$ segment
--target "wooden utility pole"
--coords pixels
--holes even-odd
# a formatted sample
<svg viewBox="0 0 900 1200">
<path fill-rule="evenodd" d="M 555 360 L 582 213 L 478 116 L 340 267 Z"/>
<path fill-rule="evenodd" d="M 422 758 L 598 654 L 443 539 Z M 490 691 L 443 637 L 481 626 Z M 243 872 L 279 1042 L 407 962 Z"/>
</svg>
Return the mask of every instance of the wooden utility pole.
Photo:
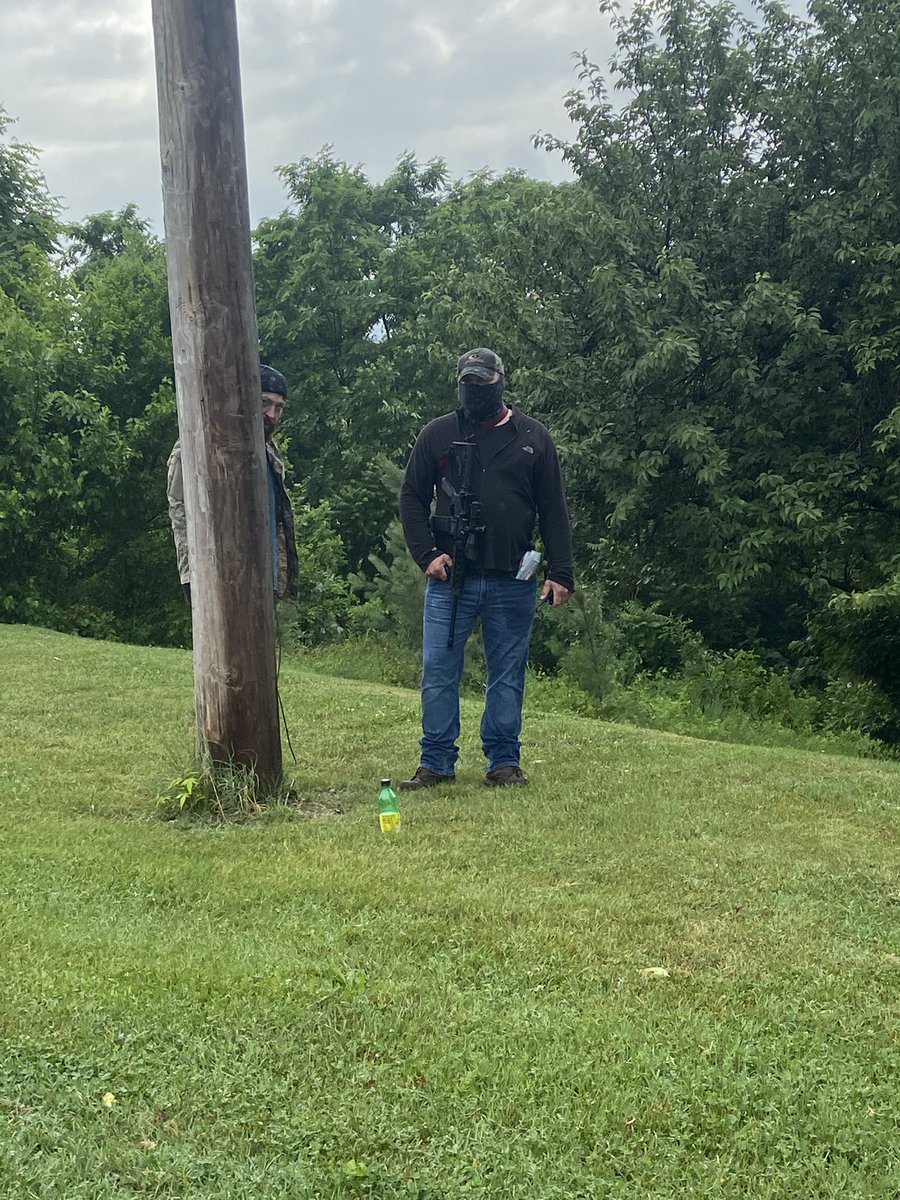
<svg viewBox="0 0 900 1200">
<path fill-rule="evenodd" d="M 199 748 L 215 761 L 252 766 L 262 784 L 274 783 L 281 775 L 267 471 L 264 445 L 235 0 L 152 0 L 169 292 L 191 579 L 196 713 Z"/>
</svg>

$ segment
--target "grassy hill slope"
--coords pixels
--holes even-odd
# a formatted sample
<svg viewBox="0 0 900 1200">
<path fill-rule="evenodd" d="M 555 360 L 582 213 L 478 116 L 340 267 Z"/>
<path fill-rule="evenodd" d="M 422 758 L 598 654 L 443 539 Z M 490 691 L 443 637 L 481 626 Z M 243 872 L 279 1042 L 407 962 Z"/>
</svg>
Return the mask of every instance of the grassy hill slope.
<svg viewBox="0 0 900 1200">
<path fill-rule="evenodd" d="M 182 652 L 97 643 L 33 629 L 0 627 L 0 1194 L 5 1198 L 396 1198 L 891 1197 L 900 1195 L 900 1119 L 896 1102 L 900 1003 L 900 765 L 709 743 L 543 711 L 526 711 L 528 790 L 485 790 L 476 736 L 479 705 L 464 701 L 464 754 L 457 786 L 403 802 L 403 830 L 389 839 L 377 833 L 375 802 L 380 775 L 401 776 L 415 766 L 419 700 L 413 692 L 323 677 L 288 662 L 281 681 L 306 812 L 224 827 L 161 822 L 152 801 L 160 784 L 187 765 L 192 746 L 190 656 Z"/>
</svg>

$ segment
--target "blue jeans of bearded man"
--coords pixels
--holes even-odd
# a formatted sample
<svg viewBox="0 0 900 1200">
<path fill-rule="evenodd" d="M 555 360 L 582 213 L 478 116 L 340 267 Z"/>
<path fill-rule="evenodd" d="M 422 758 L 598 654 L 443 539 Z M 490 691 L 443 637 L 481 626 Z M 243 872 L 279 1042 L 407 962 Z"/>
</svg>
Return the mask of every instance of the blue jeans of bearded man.
<svg viewBox="0 0 900 1200">
<path fill-rule="evenodd" d="M 459 751 L 456 743 L 460 733 L 459 686 L 463 668 L 465 644 L 479 615 L 487 670 L 485 707 L 481 723 L 482 746 L 490 771 L 519 763 L 526 662 L 536 604 L 536 581 L 467 572 L 463 592 L 459 597 L 453 646 L 447 648 L 453 593 L 449 582 L 427 579 L 423 623 L 422 718 L 421 765 L 441 775 L 453 775 Z"/>
</svg>

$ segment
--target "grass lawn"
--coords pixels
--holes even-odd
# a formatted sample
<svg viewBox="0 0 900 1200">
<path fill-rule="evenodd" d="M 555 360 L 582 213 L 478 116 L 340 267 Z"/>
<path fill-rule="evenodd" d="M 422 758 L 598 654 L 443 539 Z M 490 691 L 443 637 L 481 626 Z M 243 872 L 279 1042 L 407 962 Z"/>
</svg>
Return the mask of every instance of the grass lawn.
<svg viewBox="0 0 900 1200">
<path fill-rule="evenodd" d="M 282 693 L 298 761 L 294 771 L 310 817 L 287 812 L 229 827 L 161 821 L 153 804 L 159 785 L 186 769 L 192 749 L 191 663 L 187 653 L 100 643 L 22 627 L 0 626 L 0 1196 L 5 1200 L 405 1197 L 416 1200 L 691 1197 L 900 1197 L 900 853 L 900 764 L 704 742 L 527 707 L 525 736 L 529 789 L 484 789 L 475 702 L 463 701 L 464 753 L 456 786 L 403 801 L 403 829 L 393 837 L 377 832 L 376 799 L 381 774 L 400 777 L 415 767 L 419 700 L 414 692 L 320 676 L 291 661 L 282 670 Z"/>
</svg>

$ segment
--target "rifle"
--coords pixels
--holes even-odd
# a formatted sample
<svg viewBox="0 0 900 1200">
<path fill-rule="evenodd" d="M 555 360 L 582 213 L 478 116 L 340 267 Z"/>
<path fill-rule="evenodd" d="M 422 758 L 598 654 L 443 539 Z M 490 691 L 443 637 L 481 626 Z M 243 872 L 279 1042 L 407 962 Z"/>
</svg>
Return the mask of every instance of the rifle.
<svg viewBox="0 0 900 1200">
<path fill-rule="evenodd" d="M 452 602 L 447 648 L 451 649 L 453 645 L 459 597 L 464 589 L 467 562 L 476 559 L 478 550 L 478 537 L 486 528 L 481 522 L 481 505 L 471 490 L 475 445 L 472 441 L 456 441 L 452 443 L 451 454 L 455 460 L 462 460 L 460 491 L 454 489 L 445 475 L 442 480 L 442 488 L 450 499 L 450 531 L 452 538 L 452 564 L 449 577 L 452 591 Z"/>
</svg>

